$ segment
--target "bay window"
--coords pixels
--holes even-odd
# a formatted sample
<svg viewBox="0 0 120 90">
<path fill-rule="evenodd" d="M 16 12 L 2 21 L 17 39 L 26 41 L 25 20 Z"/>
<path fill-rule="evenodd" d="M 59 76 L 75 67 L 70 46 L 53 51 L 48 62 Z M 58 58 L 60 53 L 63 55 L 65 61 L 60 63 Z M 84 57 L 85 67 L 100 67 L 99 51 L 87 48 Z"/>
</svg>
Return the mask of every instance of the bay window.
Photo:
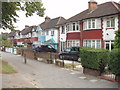
<svg viewBox="0 0 120 90">
<path fill-rule="evenodd" d="M 80 46 L 80 41 L 78 40 L 69 40 L 68 39 L 67 44 L 68 49 L 69 47 Z"/>
<path fill-rule="evenodd" d="M 80 27 L 78 22 L 72 22 L 74 23 L 70 23 L 66 25 L 66 31 L 68 32 L 71 31 L 69 32 L 75 31 L 79 31 L 79 29 Z"/>
<path fill-rule="evenodd" d="M 97 29 L 101 29 L 101 18 L 96 18 L 98 19 L 88 19 L 83 21 L 83 29 L 86 30 Z"/>
<path fill-rule="evenodd" d="M 107 18 L 106 23 L 107 28 L 111 28 L 115 27 L 115 18 L 111 17 L 113 18 Z"/>
<path fill-rule="evenodd" d="M 86 47 L 97 48 L 101 48 L 101 40 L 98 40 L 94 39 L 96 40 L 92 39 L 94 40 L 90 39 L 88 40 L 84 40 L 83 42 L 83 46 Z"/>
</svg>

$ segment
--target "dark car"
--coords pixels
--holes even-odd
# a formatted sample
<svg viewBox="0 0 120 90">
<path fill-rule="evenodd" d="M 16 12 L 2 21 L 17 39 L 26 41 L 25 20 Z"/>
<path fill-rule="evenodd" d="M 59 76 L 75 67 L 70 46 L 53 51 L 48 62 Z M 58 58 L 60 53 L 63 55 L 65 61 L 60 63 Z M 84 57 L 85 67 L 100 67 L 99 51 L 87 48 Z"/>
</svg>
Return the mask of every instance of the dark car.
<svg viewBox="0 0 120 90">
<path fill-rule="evenodd" d="M 64 60 L 62 59 L 69 60 L 80 61 L 80 47 L 70 47 L 72 48 L 68 48 L 64 49 L 64 51 L 60 53 L 59 54 L 59 59 Z"/>
<path fill-rule="evenodd" d="M 41 47 L 36 47 L 34 50 L 37 52 L 54 52 L 54 53 L 58 51 L 51 46 L 49 45 L 41 45 Z"/>
</svg>

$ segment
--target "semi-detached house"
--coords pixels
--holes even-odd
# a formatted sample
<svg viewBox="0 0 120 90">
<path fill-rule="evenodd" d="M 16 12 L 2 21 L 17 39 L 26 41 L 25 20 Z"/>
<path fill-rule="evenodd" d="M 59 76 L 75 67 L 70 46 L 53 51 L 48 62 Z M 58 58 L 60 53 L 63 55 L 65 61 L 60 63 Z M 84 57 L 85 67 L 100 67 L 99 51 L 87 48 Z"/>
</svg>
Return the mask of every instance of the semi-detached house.
<svg viewBox="0 0 120 90">
<path fill-rule="evenodd" d="M 59 28 L 58 24 L 63 22 L 64 21 L 66 20 L 62 17 L 52 18 L 54 19 L 52 19 L 47 16 L 46 18 L 45 16 L 45 21 L 39 25 L 38 25 L 37 29 L 38 33 L 38 43 L 41 45 L 50 45 L 54 48 L 59 51 Z"/>
<path fill-rule="evenodd" d="M 24 29 L 17 34 L 16 33 L 17 42 L 18 44 L 16 45 L 25 45 L 25 43 L 27 43 L 36 44 L 38 40 L 37 31 L 36 33 L 37 26 L 28 26 L 26 25 Z"/>
<path fill-rule="evenodd" d="M 65 48 L 63 47 L 79 46 L 83 47 L 83 46 L 87 47 L 100 48 L 105 48 L 111 50 L 113 47 L 114 42 L 115 38 L 115 31 L 119 29 L 120 29 L 120 4 L 112 1 L 101 4 L 98 5 L 96 1 L 92 0 L 90 0 L 88 3 L 88 9 L 70 18 L 63 23 L 61 23 L 60 30 L 60 41 L 61 51 Z"/>
</svg>

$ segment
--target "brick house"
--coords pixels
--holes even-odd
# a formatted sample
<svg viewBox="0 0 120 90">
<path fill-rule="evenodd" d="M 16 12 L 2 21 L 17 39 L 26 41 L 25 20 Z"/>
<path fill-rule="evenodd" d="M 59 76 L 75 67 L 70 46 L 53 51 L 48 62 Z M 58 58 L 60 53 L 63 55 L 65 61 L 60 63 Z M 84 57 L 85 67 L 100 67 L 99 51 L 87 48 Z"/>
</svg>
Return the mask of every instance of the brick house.
<svg viewBox="0 0 120 90">
<path fill-rule="evenodd" d="M 119 29 L 120 29 L 120 4 L 117 3 L 112 1 L 101 4 L 98 5 L 96 1 L 94 0 L 90 0 L 88 3 L 88 9 L 70 18 L 63 23 L 61 24 L 60 28 L 60 32 L 66 31 L 65 32 L 67 33 L 64 33 L 64 42 L 66 42 L 66 47 L 77 46 L 81 46 L 81 47 L 85 46 L 86 47 L 101 48 L 105 48 L 111 50 L 113 48 L 113 44 L 115 39 L 115 31 Z M 63 38 L 62 32 L 60 35 L 60 38 Z"/>
</svg>

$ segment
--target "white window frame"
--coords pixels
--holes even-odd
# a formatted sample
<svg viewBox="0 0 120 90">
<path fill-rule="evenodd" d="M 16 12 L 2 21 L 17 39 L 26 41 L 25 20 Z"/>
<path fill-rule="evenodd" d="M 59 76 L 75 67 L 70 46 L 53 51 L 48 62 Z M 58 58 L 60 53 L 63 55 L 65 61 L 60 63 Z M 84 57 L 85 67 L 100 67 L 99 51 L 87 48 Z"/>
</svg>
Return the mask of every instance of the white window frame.
<svg viewBox="0 0 120 90">
<path fill-rule="evenodd" d="M 88 19 L 87 22 L 87 29 L 96 29 L 96 19 Z M 94 28 L 93 25 L 93 21 L 94 23 Z"/>
<path fill-rule="evenodd" d="M 80 40 L 67 40 L 67 48 L 76 46 L 80 46 Z"/>
<path fill-rule="evenodd" d="M 80 27 L 79 22 L 74 22 L 66 24 L 66 31 L 69 32 L 80 32 Z"/>
<path fill-rule="evenodd" d="M 46 34 L 47 35 L 49 35 L 49 31 L 47 29 Z"/>
<path fill-rule="evenodd" d="M 83 46 L 86 47 L 96 48 L 101 48 L 101 40 L 99 39 L 84 39 L 83 42 Z M 93 47 L 93 43 L 94 43 L 94 47 Z M 98 40 L 99 42 L 100 43 L 97 42 Z M 97 46 L 98 44 L 99 46 L 100 47 Z M 94 41 L 95 42 L 93 42 L 93 41 Z M 88 42 L 89 42 L 89 43 L 88 44 Z"/>
<path fill-rule="evenodd" d="M 93 19 L 88 19 L 83 21 L 83 29 L 86 30 L 92 30 L 95 29 L 93 30 L 97 29 L 101 29 L 102 28 L 101 25 L 101 18 L 95 18 Z"/>
<path fill-rule="evenodd" d="M 54 36 L 54 30 L 51 30 L 51 36 Z"/>
<path fill-rule="evenodd" d="M 65 34 L 65 26 L 61 26 L 61 34 Z"/>
<path fill-rule="evenodd" d="M 106 23 L 106 28 L 115 28 L 115 18 L 113 17 L 109 17 L 111 18 L 107 18 Z M 114 26 L 112 26 L 112 20 L 114 20 Z M 108 23 L 109 21 L 109 25 L 108 27 Z"/>
</svg>

